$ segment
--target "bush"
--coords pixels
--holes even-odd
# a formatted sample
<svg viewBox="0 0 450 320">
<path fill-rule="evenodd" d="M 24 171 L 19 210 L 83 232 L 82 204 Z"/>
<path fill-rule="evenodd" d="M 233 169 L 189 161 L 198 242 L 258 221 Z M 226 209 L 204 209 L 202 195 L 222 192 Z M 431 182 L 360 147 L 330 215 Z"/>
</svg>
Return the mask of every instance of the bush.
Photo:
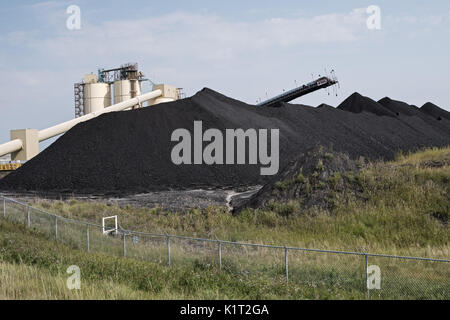
<svg viewBox="0 0 450 320">
<path fill-rule="evenodd" d="M 305 181 L 305 177 L 303 175 L 301 171 L 297 176 L 295 181 L 298 183 L 304 183 Z"/>
</svg>

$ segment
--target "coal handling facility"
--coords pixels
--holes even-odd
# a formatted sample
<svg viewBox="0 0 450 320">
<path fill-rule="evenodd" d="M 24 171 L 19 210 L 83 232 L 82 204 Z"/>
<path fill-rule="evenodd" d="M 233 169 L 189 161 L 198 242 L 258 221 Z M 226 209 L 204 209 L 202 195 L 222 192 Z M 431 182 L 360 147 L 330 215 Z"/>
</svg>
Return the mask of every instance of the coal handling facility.
<svg viewBox="0 0 450 320">
<path fill-rule="evenodd" d="M 450 146 L 450 113 L 430 102 L 418 107 L 388 97 L 375 101 L 358 93 L 352 94 L 336 108 L 324 104 L 315 107 L 288 102 L 309 93 L 338 84 L 336 76 L 322 77 L 253 106 L 226 96 L 207 87 L 190 97 L 182 97 L 182 89 L 166 84 L 153 84 L 153 91 L 142 93 L 142 82 L 147 80 L 136 64 L 127 64 L 115 69 L 100 69 L 97 74 L 87 74 L 82 82 L 75 84 L 75 118 L 43 130 L 25 129 L 11 131 L 11 141 L 0 145 L 0 156 L 11 155 L 6 164 L 17 163 L 21 165 L 7 167 L 9 174 L 0 180 L 0 189 L 4 192 L 19 192 L 90 195 L 103 194 L 120 196 L 154 192 L 211 189 L 244 190 L 252 186 L 260 186 L 275 180 L 274 176 L 260 175 L 260 166 L 249 161 L 225 163 L 204 161 L 180 164 L 174 163 L 171 158 L 174 146 L 172 133 L 180 127 L 196 137 L 194 123 L 201 122 L 203 130 L 214 129 L 224 132 L 228 129 L 257 130 L 279 130 L 279 173 L 293 159 L 318 146 L 325 146 L 355 159 L 362 156 L 368 159 L 391 159 L 400 151 L 412 151 L 427 147 Z M 62 136 L 39 154 L 39 142 L 61 135 Z M 209 143 L 204 135 L 199 148 L 205 148 Z M 224 157 L 231 151 L 223 147 Z M 246 151 L 245 158 L 249 159 L 251 151 Z M 251 145 L 251 137 L 247 137 L 247 142 Z"/>
</svg>

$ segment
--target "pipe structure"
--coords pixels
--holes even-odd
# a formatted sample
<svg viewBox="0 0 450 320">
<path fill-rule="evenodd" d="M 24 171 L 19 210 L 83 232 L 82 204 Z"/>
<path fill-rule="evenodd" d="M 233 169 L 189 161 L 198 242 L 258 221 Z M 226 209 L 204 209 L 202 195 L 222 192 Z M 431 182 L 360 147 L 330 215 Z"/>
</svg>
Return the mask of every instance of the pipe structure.
<svg viewBox="0 0 450 320">
<path fill-rule="evenodd" d="M 80 117 L 57 125 L 43 130 L 39 131 L 39 142 L 49 139 L 65 132 L 69 130 L 77 124 L 82 122 L 87 121 L 98 116 L 102 114 L 111 112 L 122 111 L 129 108 L 151 99 L 156 98 L 162 95 L 162 91 L 158 89 L 158 90 L 153 91 L 134 98 L 111 106 Z"/>
<path fill-rule="evenodd" d="M 134 98 L 88 114 L 75 119 L 71 120 L 65 122 L 46 129 L 44 129 L 38 132 L 38 138 L 39 142 L 44 141 L 51 138 L 66 132 L 76 125 L 82 122 L 87 121 L 100 115 L 105 113 L 121 111 L 132 107 L 136 105 L 139 105 L 143 102 L 160 97 L 164 93 L 159 89 L 147 93 Z M 15 139 L 0 146 L 0 156 L 19 151 L 23 148 L 23 141 L 19 139 Z"/>
<path fill-rule="evenodd" d="M 20 150 L 23 148 L 23 144 L 22 140 L 18 139 L 15 139 L 4 144 L 0 145 L 0 156 L 1 156 L 15 152 Z"/>
<path fill-rule="evenodd" d="M 155 105 L 161 103 L 171 102 L 175 100 L 173 98 L 159 97 L 161 98 L 156 98 L 153 104 Z"/>
</svg>

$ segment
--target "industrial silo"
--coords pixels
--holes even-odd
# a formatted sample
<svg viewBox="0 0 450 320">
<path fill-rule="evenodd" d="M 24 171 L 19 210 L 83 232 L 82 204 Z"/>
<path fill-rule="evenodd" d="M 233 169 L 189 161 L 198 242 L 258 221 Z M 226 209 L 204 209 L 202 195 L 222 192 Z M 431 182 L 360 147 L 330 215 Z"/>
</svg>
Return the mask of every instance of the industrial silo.
<svg viewBox="0 0 450 320">
<path fill-rule="evenodd" d="M 137 80 L 116 80 L 113 85 L 114 89 L 114 103 L 116 104 L 133 98 L 142 94 L 141 91 L 141 86 L 139 81 Z"/>
<path fill-rule="evenodd" d="M 142 72 L 138 71 L 138 64 L 125 64 L 120 67 L 106 70 L 102 69 L 98 69 L 98 75 L 92 73 L 84 76 L 83 82 L 74 84 L 75 117 L 79 117 L 83 115 L 98 111 L 115 104 L 127 101 L 138 96 L 142 95 L 141 82 L 146 81 Z M 136 108 L 135 107 L 126 110 Z"/>
<path fill-rule="evenodd" d="M 83 100 L 84 108 L 84 114 L 86 114 L 101 110 L 102 109 L 111 106 L 111 94 L 110 85 L 107 83 L 85 83 L 84 86 L 84 96 Z"/>
</svg>

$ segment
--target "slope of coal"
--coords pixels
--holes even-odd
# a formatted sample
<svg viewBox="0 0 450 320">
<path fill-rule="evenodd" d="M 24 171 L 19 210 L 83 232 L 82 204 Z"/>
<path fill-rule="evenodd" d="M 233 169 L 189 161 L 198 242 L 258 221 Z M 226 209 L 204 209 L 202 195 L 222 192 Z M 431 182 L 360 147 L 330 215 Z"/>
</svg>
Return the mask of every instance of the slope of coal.
<svg viewBox="0 0 450 320">
<path fill-rule="evenodd" d="M 429 127 L 431 126 L 440 134 L 450 134 L 450 120 L 443 118 L 443 121 L 437 120 L 438 116 L 431 116 L 422 110 L 415 106 L 408 104 L 404 102 L 395 100 L 386 97 L 378 101 L 378 102 L 386 108 L 395 113 L 401 120 L 410 124 L 414 129 L 419 130 L 423 130 L 429 134 Z M 436 106 L 432 107 L 435 112 L 446 111 Z"/>
<path fill-rule="evenodd" d="M 387 109 L 394 113 L 398 116 L 402 115 L 411 116 L 417 115 L 420 112 L 418 108 L 414 106 L 412 106 L 404 102 L 391 99 L 388 97 L 384 97 L 377 102 Z"/>
<path fill-rule="evenodd" d="M 430 102 L 427 102 L 419 109 L 423 112 L 439 120 L 444 119 L 450 120 L 450 112 L 440 108 L 434 104 Z"/>
<path fill-rule="evenodd" d="M 317 108 L 324 108 L 328 109 L 333 108 L 333 107 L 327 104 L 323 103 L 319 105 L 318 104 Z"/>
<path fill-rule="evenodd" d="M 450 134 L 435 128 L 433 122 L 442 122 L 432 119 L 418 130 L 412 124 L 401 117 L 391 116 L 379 116 L 371 101 L 359 99 L 360 103 L 369 103 L 358 108 L 366 112 L 356 113 L 329 107 L 314 108 L 302 105 L 283 104 L 278 108 L 263 108 L 246 104 L 205 88 L 192 97 L 178 101 L 132 111 L 109 113 L 76 126 L 36 157 L 28 162 L 15 172 L 0 180 L 0 190 L 62 192 L 82 194 L 101 193 L 123 194 L 172 189 L 222 188 L 263 184 L 273 177 L 260 175 L 261 165 L 174 165 L 171 160 L 171 149 L 178 143 L 170 141 L 174 129 L 183 128 L 192 133 L 194 120 L 203 120 L 203 131 L 210 128 L 224 129 L 280 129 L 280 171 L 293 158 L 317 145 L 332 146 L 336 152 L 346 152 L 352 159 L 362 156 L 372 159 L 391 159 L 400 150 L 405 151 L 434 146 L 445 146 L 450 144 Z M 382 107 L 387 115 L 393 113 Z"/>
<path fill-rule="evenodd" d="M 356 92 L 351 95 L 345 100 L 337 107 L 338 109 L 355 113 L 360 113 L 364 112 L 371 113 L 375 114 L 379 116 L 386 116 L 395 117 L 396 115 L 395 113 L 385 108 L 377 102 Z"/>
</svg>

